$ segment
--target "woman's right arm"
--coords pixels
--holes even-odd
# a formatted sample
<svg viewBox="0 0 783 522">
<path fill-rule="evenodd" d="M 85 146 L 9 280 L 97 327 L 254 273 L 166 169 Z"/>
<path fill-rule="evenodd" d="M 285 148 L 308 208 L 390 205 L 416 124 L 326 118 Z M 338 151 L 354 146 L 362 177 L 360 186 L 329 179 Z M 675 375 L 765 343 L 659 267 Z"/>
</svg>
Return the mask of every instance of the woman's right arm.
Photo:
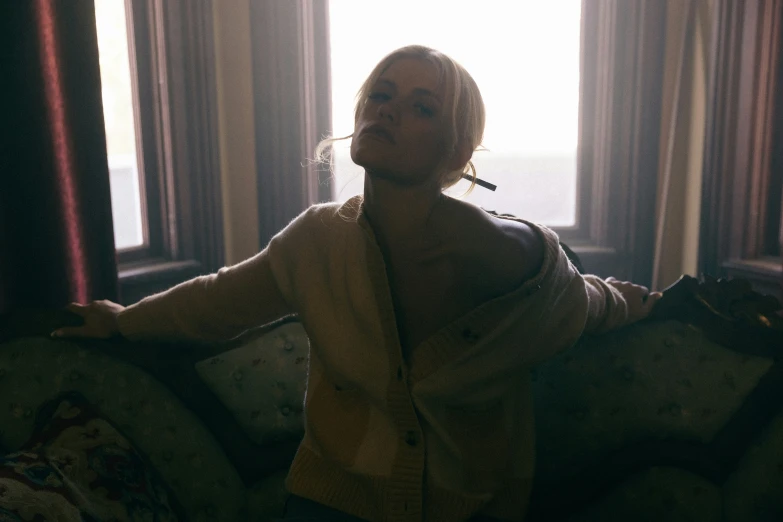
<svg viewBox="0 0 783 522">
<path fill-rule="evenodd" d="M 296 312 L 285 300 L 274 278 L 267 248 L 255 256 L 234 266 L 222 268 L 217 273 L 192 279 L 163 292 L 146 298 L 126 308 L 109 301 L 95 301 L 86 305 L 74 303 L 67 308 L 85 318 L 84 326 L 62 328 L 52 333 L 53 337 L 80 337 L 107 338 L 120 335 L 132 340 L 176 340 L 223 341 L 231 339 L 252 328 L 266 324 Z"/>
</svg>

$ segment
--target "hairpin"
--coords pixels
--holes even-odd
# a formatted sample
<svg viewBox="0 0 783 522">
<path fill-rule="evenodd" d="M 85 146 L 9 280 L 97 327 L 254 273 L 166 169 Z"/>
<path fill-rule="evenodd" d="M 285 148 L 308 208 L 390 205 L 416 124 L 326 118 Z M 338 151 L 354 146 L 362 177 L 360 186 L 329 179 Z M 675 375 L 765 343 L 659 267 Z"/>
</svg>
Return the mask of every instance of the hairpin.
<svg viewBox="0 0 783 522">
<path fill-rule="evenodd" d="M 475 182 L 476 184 L 492 191 L 496 190 L 497 186 L 481 179 L 475 177 Z M 470 181 L 474 180 L 473 176 L 466 174 L 462 174 L 462 178 Z"/>
</svg>

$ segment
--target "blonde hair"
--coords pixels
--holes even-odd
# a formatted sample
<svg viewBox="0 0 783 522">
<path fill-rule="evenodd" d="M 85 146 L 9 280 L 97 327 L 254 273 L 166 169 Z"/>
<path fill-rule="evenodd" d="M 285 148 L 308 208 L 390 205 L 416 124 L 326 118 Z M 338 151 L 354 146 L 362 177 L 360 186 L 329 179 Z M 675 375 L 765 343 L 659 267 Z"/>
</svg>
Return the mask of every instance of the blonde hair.
<svg viewBox="0 0 783 522">
<path fill-rule="evenodd" d="M 444 107 L 450 109 L 450 118 L 446 143 L 448 152 L 454 154 L 458 147 L 468 147 L 472 151 L 478 150 L 482 142 L 485 123 L 485 108 L 482 97 L 477 85 L 465 68 L 447 55 L 428 47 L 417 45 L 411 45 L 396 50 L 388 54 L 378 63 L 360 88 L 356 96 L 354 120 L 358 121 L 371 90 L 388 67 L 398 60 L 405 58 L 412 58 L 425 60 L 435 66 L 438 73 L 438 79 L 445 87 Z M 472 162 L 468 161 L 464 169 L 445 173 L 441 180 L 441 190 L 445 190 L 458 182 L 464 174 L 471 173 L 472 184 L 465 194 L 470 193 L 476 184 L 476 172 Z M 352 134 L 341 138 L 330 137 L 321 141 L 316 148 L 316 161 L 328 162 L 326 151 L 334 142 L 351 138 Z"/>
</svg>

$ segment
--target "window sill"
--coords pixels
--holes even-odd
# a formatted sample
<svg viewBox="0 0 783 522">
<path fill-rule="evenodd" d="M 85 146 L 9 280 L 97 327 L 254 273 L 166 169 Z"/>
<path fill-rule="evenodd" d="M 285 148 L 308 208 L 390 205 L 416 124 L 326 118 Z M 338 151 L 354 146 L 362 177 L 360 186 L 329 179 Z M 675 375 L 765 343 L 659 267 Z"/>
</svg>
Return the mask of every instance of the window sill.
<svg viewBox="0 0 783 522">
<path fill-rule="evenodd" d="M 203 270 L 202 264 L 194 260 L 178 261 L 170 261 L 162 259 L 150 259 L 143 261 L 121 264 L 119 268 L 120 304 L 128 305 L 138 301 L 149 295 L 160 292 L 201 274 Z"/>
<path fill-rule="evenodd" d="M 732 278 L 735 277 L 747 279 L 753 286 L 754 290 L 764 294 L 769 294 L 774 296 L 781 300 L 783 299 L 783 259 L 780 257 L 765 257 L 757 259 L 732 259 L 723 263 L 723 268 L 728 276 Z"/>
</svg>

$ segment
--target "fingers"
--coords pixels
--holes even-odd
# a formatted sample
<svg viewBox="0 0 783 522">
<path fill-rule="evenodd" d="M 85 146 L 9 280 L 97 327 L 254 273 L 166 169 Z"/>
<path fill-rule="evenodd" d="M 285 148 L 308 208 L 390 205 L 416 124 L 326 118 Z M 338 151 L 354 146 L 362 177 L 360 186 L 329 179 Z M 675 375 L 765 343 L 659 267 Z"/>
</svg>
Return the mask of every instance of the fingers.
<svg viewBox="0 0 783 522">
<path fill-rule="evenodd" d="M 660 292 L 653 292 L 649 294 L 645 304 L 648 309 L 650 310 L 654 307 L 655 303 L 663 297 L 663 294 Z"/>
<path fill-rule="evenodd" d="M 87 310 L 89 305 L 85 305 L 77 303 L 71 303 L 65 307 L 66 309 L 81 316 L 84 316 Z"/>
<path fill-rule="evenodd" d="M 52 338 L 75 337 L 91 337 L 86 326 L 82 325 L 83 326 L 67 327 L 63 327 L 56 330 L 50 334 Z M 88 312 L 89 314 L 90 305 L 84 305 L 76 302 L 68 304 L 65 308 L 69 311 L 72 312 L 86 319 Z"/>
<path fill-rule="evenodd" d="M 652 292 L 644 295 L 641 300 L 641 306 L 639 306 L 633 314 L 635 316 L 633 319 L 634 321 L 642 319 L 648 316 L 652 311 L 654 307 L 657 302 L 663 295 L 659 292 Z"/>
<path fill-rule="evenodd" d="M 89 337 L 88 333 L 85 327 L 64 327 L 58 329 L 51 333 L 51 337 L 57 338 L 76 337 Z"/>
<path fill-rule="evenodd" d="M 612 277 L 609 277 L 604 280 L 621 293 L 628 307 L 628 322 L 631 323 L 643 319 L 649 315 L 657 302 L 663 295 L 659 292 L 650 292 L 648 288 L 642 285 L 638 285 L 627 281 L 620 281 Z"/>
</svg>

